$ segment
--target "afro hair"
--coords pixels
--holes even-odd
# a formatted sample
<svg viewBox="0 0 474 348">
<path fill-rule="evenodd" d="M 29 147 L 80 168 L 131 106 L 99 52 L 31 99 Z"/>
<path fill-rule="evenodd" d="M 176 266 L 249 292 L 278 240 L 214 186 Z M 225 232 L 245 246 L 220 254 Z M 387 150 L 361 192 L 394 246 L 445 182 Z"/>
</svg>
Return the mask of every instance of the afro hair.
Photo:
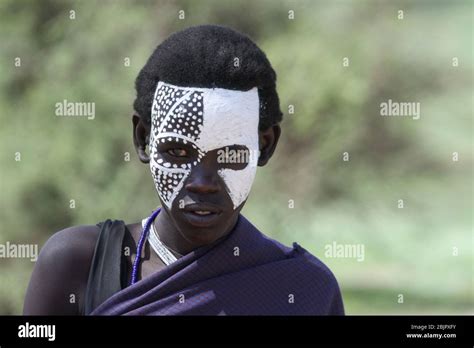
<svg viewBox="0 0 474 348">
<path fill-rule="evenodd" d="M 134 104 L 134 109 L 148 126 L 150 121 L 153 98 L 157 83 L 161 81 L 183 87 L 220 88 L 245 91 L 257 86 L 260 100 L 259 129 L 264 130 L 280 122 L 282 118 L 276 86 L 276 74 L 265 54 L 250 38 L 232 29 L 223 26 L 211 25 L 202 25 L 187 28 L 171 35 L 156 48 L 136 78 L 135 86 L 137 95 Z"/>
</svg>

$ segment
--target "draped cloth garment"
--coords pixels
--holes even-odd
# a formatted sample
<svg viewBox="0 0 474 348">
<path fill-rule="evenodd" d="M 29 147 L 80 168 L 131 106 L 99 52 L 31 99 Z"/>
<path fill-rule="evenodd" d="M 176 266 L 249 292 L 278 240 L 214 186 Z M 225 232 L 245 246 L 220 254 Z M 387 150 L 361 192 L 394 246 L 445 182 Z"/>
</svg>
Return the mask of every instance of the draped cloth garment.
<svg viewBox="0 0 474 348">
<path fill-rule="evenodd" d="M 244 216 L 240 215 L 236 225 L 228 235 L 213 244 L 197 248 L 166 267 L 148 276 L 132 285 L 119 290 L 106 299 L 101 299 L 88 314 L 93 315 L 344 315 L 343 302 L 337 281 L 331 271 L 318 259 L 296 243 L 290 248 L 262 234 Z"/>
</svg>

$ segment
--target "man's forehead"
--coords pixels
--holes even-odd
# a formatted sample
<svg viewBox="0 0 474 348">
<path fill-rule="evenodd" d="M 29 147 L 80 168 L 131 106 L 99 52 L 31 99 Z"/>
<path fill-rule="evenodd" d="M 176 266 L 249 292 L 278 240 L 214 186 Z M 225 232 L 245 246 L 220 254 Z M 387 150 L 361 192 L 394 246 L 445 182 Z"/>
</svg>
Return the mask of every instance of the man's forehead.
<svg viewBox="0 0 474 348">
<path fill-rule="evenodd" d="M 152 128 L 156 137 L 163 139 L 176 137 L 182 140 L 196 143 L 204 152 L 230 144 L 245 144 L 254 143 L 258 136 L 259 106 L 258 89 L 254 88 L 247 91 L 239 91 L 217 88 L 201 88 L 176 86 L 160 81 L 155 92 L 152 109 Z"/>
</svg>

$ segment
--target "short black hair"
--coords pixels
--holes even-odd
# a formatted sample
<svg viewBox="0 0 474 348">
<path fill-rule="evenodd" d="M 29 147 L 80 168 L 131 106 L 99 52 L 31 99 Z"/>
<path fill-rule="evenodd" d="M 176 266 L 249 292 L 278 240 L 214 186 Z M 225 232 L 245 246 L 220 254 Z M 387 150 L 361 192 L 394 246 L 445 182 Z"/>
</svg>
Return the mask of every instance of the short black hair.
<svg viewBox="0 0 474 348">
<path fill-rule="evenodd" d="M 276 74 L 264 52 L 247 36 L 227 27 L 215 25 L 201 25 L 187 28 L 171 35 L 156 48 L 136 78 L 135 86 L 137 95 L 134 104 L 134 108 L 144 122 L 150 126 L 151 110 L 154 94 L 157 84 L 161 81 L 183 87 L 220 88 L 245 91 L 257 86 L 260 102 L 259 129 L 264 130 L 280 122 L 283 115 L 280 109 L 278 95 L 276 89 Z"/>
</svg>

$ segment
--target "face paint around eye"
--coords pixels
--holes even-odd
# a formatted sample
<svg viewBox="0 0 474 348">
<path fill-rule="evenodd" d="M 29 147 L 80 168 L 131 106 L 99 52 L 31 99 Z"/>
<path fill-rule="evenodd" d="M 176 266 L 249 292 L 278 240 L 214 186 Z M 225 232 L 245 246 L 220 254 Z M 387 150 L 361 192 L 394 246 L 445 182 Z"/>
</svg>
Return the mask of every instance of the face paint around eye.
<svg viewBox="0 0 474 348">
<path fill-rule="evenodd" d="M 167 152 L 176 157 L 186 157 L 187 155 L 187 154 L 186 150 L 182 149 L 172 149 Z"/>
<path fill-rule="evenodd" d="M 248 197 L 256 172 L 258 158 L 258 133 L 259 110 L 258 89 L 254 88 L 248 91 L 238 91 L 215 88 L 194 88 L 174 86 L 160 81 L 157 87 L 152 107 L 152 125 L 150 141 L 150 167 L 157 191 L 164 204 L 171 208 L 172 203 L 182 188 L 191 171 L 202 159 L 205 155 L 211 151 L 229 146 L 242 146 L 257 155 L 251 157 L 244 169 L 236 169 L 223 167 L 218 170 L 218 174 L 223 180 L 228 193 L 235 209 Z M 160 146 L 170 142 L 180 142 L 192 148 L 197 155 L 190 163 L 176 163 L 161 156 L 158 150 Z"/>
</svg>

